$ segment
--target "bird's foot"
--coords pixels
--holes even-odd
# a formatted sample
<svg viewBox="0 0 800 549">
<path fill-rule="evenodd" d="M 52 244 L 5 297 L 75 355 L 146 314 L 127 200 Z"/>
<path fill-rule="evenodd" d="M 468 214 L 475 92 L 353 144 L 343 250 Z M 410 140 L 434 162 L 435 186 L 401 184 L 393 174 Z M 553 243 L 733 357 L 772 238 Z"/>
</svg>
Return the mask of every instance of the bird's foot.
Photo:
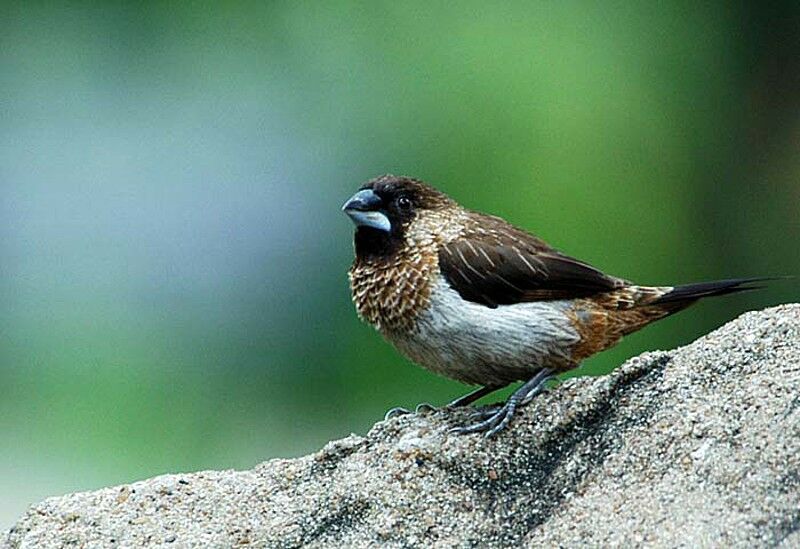
<svg viewBox="0 0 800 549">
<path fill-rule="evenodd" d="M 446 410 L 466 406 L 479 399 L 502 387 L 493 385 L 482 387 L 458 398 L 441 408 L 436 407 L 428 403 L 422 403 L 416 406 L 414 413 L 421 414 L 426 414 L 435 412 L 441 409 Z M 411 414 L 411 410 L 401 407 L 397 407 L 389 410 L 385 415 L 384 419 L 388 420 L 395 417 Z"/>
<path fill-rule="evenodd" d="M 495 414 L 503 407 L 503 402 L 498 402 L 500 403 L 495 403 L 478 407 L 474 409 L 470 412 L 469 417 L 472 420 L 481 420 L 489 418 Z"/>
<path fill-rule="evenodd" d="M 405 415 L 412 413 L 409 409 L 401 407 L 396 407 L 389 410 L 385 413 L 384 420 L 388 420 Z"/>
<path fill-rule="evenodd" d="M 513 393 L 504 404 L 491 405 L 477 409 L 470 418 L 482 420 L 471 425 L 453 428 L 450 432 L 456 434 L 464 434 L 484 432 L 486 438 L 491 437 L 506 428 L 513 418 L 516 411 L 530 402 L 539 394 L 545 390 L 546 384 L 552 377 L 552 371 L 548 369 L 542 369 L 532 378 Z"/>
<path fill-rule="evenodd" d="M 397 417 L 413 413 L 422 415 L 438 411 L 438 408 L 428 403 L 419 403 L 413 412 L 406 408 L 400 407 L 396 407 L 387 411 L 384 417 L 384 420 L 388 420 Z"/>
<path fill-rule="evenodd" d="M 466 426 L 453 428 L 450 432 L 456 434 L 467 434 L 471 433 L 484 432 L 487 438 L 492 436 L 505 428 L 510 422 L 518 406 L 518 401 L 510 399 L 509 401 L 499 407 L 489 406 L 482 410 L 476 410 L 476 416 L 488 418 L 474 424 Z"/>
<path fill-rule="evenodd" d="M 427 402 L 424 402 L 417 405 L 415 409 L 415 414 L 426 414 L 436 412 L 441 409 Z"/>
</svg>

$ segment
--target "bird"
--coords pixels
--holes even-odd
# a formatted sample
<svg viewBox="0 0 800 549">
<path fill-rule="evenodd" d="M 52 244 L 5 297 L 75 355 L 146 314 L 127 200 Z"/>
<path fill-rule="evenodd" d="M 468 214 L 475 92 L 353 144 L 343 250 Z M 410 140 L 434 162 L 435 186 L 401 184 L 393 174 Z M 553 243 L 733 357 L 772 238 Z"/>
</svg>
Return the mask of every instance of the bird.
<svg viewBox="0 0 800 549">
<path fill-rule="evenodd" d="M 499 217 L 467 209 L 444 193 L 417 178 L 387 174 L 366 181 L 341 209 L 355 223 L 354 244 L 355 259 L 348 273 L 352 297 L 358 316 L 379 331 L 402 355 L 432 372 L 478 388 L 446 405 L 450 408 L 466 406 L 512 383 L 523 382 L 503 403 L 477 409 L 470 419 L 473 423 L 452 429 L 456 434 L 481 433 L 490 438 L 508 427 L 517 412 L 541 393 L 556 376 L 578 367 L 585 359 L 617 344 L 625 336 L 687 307 L 703 298 L 756 289 L 761 278 L 742 278 L 673 286 L 645 286 L 605 273 L 587 263 L 560 252 L 535 235 Z"/>
</svg>

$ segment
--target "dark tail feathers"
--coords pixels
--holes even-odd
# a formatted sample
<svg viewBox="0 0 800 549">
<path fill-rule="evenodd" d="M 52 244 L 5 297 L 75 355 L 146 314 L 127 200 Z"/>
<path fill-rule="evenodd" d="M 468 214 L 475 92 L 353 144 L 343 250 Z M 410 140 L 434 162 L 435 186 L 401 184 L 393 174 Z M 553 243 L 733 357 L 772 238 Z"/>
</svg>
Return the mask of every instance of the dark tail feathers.
<svg viewBox="0 0 800 549">
<path fill-rule="evenodd" d="M 765 286 L 759 285 L 753 285 L 753 283 L 762 282 L 775 279 L 771 278 L 740 278 L 738 279 L 733 279 L 677 286 L 673 290 L 657 299 L 653 304 L 685 303 L 694 301 L 698 299 L 706 297 L 723 295 L 745 291 L 760 289 Z"/>
</svg>

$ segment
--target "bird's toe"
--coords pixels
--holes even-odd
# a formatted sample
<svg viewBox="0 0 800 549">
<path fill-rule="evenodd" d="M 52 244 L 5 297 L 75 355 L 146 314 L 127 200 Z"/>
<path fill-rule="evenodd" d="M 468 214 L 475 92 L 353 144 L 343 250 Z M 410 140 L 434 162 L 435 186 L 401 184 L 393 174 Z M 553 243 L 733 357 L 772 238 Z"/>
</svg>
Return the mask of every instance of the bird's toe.
<svg viewBox="0 0 800 549">
<path fill-rule="evenodd" d="M 466 434 L 484 432 L 487 438 L 493 436 L 507 427 L 513 417 L 516 407 L 510 404 L 506 404 L 490 413 L 487 412 L 489 417 L 475 424 L 454 428 L 449 431 L 454 434 Z"/>
<path fill-rule="evenodd" d="M 396 407 L 387 411 L 384 417 L 384 420 L 388 420 L 405 415 L 412 413 L 409 409 L 401 407 Z"/>
<path fill-rule="evenodd" d="M 415 413 L 420 414 L 426 414 L 438 411 L 438 408 L 427 402 L 424 402 L 417 405 L 415 409 Z"/>
</svg>

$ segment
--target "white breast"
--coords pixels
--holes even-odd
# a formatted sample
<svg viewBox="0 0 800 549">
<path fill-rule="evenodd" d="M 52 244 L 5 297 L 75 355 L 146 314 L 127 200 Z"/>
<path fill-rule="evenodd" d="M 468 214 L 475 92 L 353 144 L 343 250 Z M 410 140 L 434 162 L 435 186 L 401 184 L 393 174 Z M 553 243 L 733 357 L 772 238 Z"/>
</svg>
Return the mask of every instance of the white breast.
<svg viewBox="0 0 800 549">
<path fill-rule="evenodd" d="M 566 301 L 551 301 L 501 305 L 494 309 L 464 300 L 441 277 L 433 288 L 429 307 L 418 317 L 414 332 L 402 334 L 384 334 L 408 357 L 434 372 L 472 384 L 493 384 L 502 385 L 515 381 L 529 379 L 539 368 L 551 366 L 558 368 L 570 363 L 570 350 L 580 339 L 565 313 L 570 303 Z"/>
</svg>

